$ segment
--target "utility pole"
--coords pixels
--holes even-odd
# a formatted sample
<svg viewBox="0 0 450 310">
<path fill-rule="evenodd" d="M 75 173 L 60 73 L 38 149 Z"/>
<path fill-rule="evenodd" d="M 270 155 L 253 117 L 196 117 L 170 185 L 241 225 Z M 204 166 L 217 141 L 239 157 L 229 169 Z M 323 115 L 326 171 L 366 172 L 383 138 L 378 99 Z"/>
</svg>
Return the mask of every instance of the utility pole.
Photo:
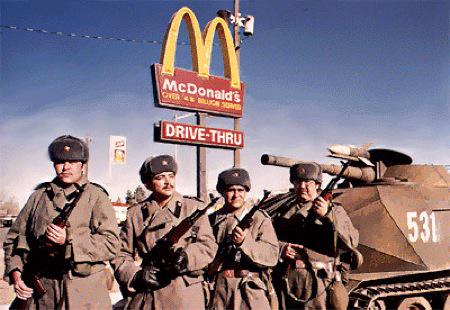
<svg viewBox="0 0 450 310">
<path fill-rule="evenodd" d="M 234 42 L 236 54 L 237 61 L 237 65 L 239 72 L 239 76 L 240 74 L 240 45 L 239 28 L 239 24 L 237 20 L 239 16 L 239 0 L 234 0 L 234 14 L 235 18 L 234 29 Z M 232 152 L 234 152 L 234 167 L 240 167 L 240 149 L 236 149 Z M 234 130 L 236 131 L 240 131 L 240 118 L 235 118 L 234 121 Z"/>
<path fill-rule="evenodd" d="M 86 144 L 88 148 L 89 152 L 89 154 L 91 154 L 90 149 L 89 151 L 90 146 L 91 141 L 92 143 L 92 138 L 86 135 L 83 139 Z M 89 170 L 88 168 L 89 160 L 85 165 L 85 177 L 88 178 L 88 170 Z"/>
<path fill-rule="evenodd" d="M 207 193 L 206 170 L 206 147 L 196 146 L 197 160 L 197 197 L 206 202 L 206 200 L 208 197 Z M 197 122 L 197 126 L 206 126 L 206 121 L 205 121 L 207 114 L 200 112 L 196 112 Z"/>
</svg>

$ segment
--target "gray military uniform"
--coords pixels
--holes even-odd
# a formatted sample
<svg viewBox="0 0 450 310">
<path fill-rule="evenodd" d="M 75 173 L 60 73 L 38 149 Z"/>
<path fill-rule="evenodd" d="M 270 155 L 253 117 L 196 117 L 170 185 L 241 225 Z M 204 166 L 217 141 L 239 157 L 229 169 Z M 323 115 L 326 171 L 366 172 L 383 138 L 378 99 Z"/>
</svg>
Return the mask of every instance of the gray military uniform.
<svg viewBox="0 0 450 310">
<path fill-rule="evenodd" d="M 115 257 L 119 249 L 118 229 L 115 215 L 107 194 L 97 186 L 90 183 L 83 178 L 78 184 L 85 187 L 77 204 L 69 218 L 67 228 L 67 242 L 63 248 L 62 255 L 51 257 L 46 256 L 38 246 L 38 240 L 44 236 L 47 227 L 61 211 L 67 202 L 72 201 L 76 188 L 73 184 L 64 189 L 54 180 L 39 187 L 31 196 L 7 234 L 4 244 L 5 254 L 5 280 L 13 270 L 21 271 L 24 281 L 32 274 L 39 276 L 43 285 L 47 292 L 43 297 L 30 303 L 28 308 L 56 308 L 61 307 L 77 309 L 111 309 L 111 304 L 106 285 L 105 263 Z"/>
<path fill-rule="evenodd" d="M 233 253 L 232 257 L 226 257 L 218 273 L 215 283 L 215 287 L 212 302 L 214 309 L 270 309 L 269 296 L 273 291 L 268 275 L 268 268 L 275 266 L 278 260 L 278 241 L 269 216 L 261 211 L 257 211 L 252 217 L 253 221 L 243 242 L 237 249 L 237 253 Z M 231 234 L 240 219 L 250 210 L 251 206 L 247 204 L 236 212 L 228 212 L 223 208 L 210 216 L 210 221 L 218 243 L 220 244 L 226 239 L 227 235 Z M 275 294 L 272 294 L 272 298 L 276 298 Z M 242 212 L 241 216 L 235 215 Z"/>
<path fill-rule="evenodd" d="M 126 221 L 122 229 L 120 236 L 122 242 L 120 253 L 117 258 L 112 261 L 112 266 L 123 293 L 127 295 L 128 299 L 127 307 L 132 308 L 159 309 L 203 309 L 205 306 L 203 286 L 204 282 L 202 271 L 214 258 L 217 248 L 211 227 L 206 216 L 201 217 L 185 235 L 181 238 L 174 248 L 183 248 L 188 258 L 188 272 L 171 280 L 169 284 L 153 291 L 136 292 L 132 284 L 135 275 L 141 268 L 136 262 L 135 257 L 144 257 L 152 248 L 157 240 L 161 238 L 182 220 L 191 214 L 198 208 L 203 208 L 203 203 L 193 199 L 186 198 L 175 192 L 168 204 L 162 209 L 151 196 L 145 201 L 129 209 Z"/>
<path fill-rule="evenodd" d="M 352 224 L 350 219 L 340 204 L 333 207 L 334 212 L 330 212 L 322 218 L 316 218 L 311 210 L 312 202 L 304 203 L 295 202 L 290 205 L 282 207 L 272 216 L 275 229 L 280 242 L 280 250 L 288 243 L 294 243 L 302 245 L 306 248 L 311 265 L 304 267 L 295 262 L 280 262 L 276 269 L 275 283 L 280 294 L 280 304 L 283 309 L 326 309 L 331 307 L 327 303 L 327 296 L 333 280 L 340 280 L 336 277 L 336 263 L 334 250 L 336 242 L 337 249 L 345 251 L 351 248 L 356 248 L 359 240 L 359 234 Z M 333 226 L 334 222 L 335 233 L 333 233 Z M 348 300 L 348 296 L 341 297 Z"/>
</svg>

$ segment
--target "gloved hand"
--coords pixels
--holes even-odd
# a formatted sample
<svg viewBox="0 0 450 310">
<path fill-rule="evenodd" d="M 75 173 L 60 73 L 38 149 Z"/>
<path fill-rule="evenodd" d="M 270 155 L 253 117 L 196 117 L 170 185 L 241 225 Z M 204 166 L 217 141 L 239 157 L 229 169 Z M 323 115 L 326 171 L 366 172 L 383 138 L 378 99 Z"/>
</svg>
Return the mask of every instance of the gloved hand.
<svg viewBox="0 0 450 310">
<path fill-rule="evenodd" d="M 148 289 L 152 289 L 160 286 L 161 285 L 159 277 L 160 272 L 160 268 L 157 267 L 153 265 L 148 265 L 150 266 L 145 266 L 140 270 L 137 272 L 132 283 L 132 286 L 138 291 L 144 291 Z"/>
<path fill-rule="evenodd" d="M 179 248 L 174 254 L 172 261 L 169 267 L 169 271 L 173 276 L 177 276 L 187 272 L 188 258 L 188 257 L 185 251 L 181 248 Z"/>
</svg>

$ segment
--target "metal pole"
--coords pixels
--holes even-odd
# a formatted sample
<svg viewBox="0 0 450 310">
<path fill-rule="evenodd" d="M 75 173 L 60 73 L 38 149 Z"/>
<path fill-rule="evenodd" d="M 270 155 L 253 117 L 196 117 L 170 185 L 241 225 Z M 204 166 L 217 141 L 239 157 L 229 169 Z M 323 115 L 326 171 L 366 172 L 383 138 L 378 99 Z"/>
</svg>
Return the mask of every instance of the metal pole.
<svg viewBox="0 0 450 310">
<path fill-rule="evenodd" d="M 236 54 L 239 73 L 240 75 L 240 47 L 239 28 L 239 24 L 237 20 L 239 16 L 239 0 L 234 0 L 234 14 L 235 18 L 234 29 L 234 41 Z M 234 167 L 240 167 L 240 149 L 235 149 L 234 152 Z M 234 130 L 239 131 L 240 131 L 240 118 L 235 118 L 234 121 Z"/>
<path fill-rule="evenodd" d="M 90 136 L 85 136 L 83 139 L 85 142 L 89 150 L 90 146 L 91 141 L 92 143 L 92 138 L 88 137 Z M 88 167 L 89 162 L 88 161 L 85 165 L 85 177 L 88 178 L 88 171 L 89 169 L 88 170 L 89 165 Z M 89 152 L 91 155 L 90 149 Z"/>
<path fill-rule="evenodd" d="M 206 171 L 206 148 L 204 147 L 197 146 L 197 197 L 206 202 L 207 196 Z M 206 113 L 197 112 L 197 125 L 202 126 L 207 125 L 205 120 L 207 115 Z"/>
<path fill-rule="evenodd" d="M 178 162 L 178 150 L 177 146 L 179 145 L 175 144 L 174 145 L 174 156 L 175 162 Z M 178 116 L 176 112 L 174 112 L 174 121 L 177 122 L 177 118 Z"/>
</svg>

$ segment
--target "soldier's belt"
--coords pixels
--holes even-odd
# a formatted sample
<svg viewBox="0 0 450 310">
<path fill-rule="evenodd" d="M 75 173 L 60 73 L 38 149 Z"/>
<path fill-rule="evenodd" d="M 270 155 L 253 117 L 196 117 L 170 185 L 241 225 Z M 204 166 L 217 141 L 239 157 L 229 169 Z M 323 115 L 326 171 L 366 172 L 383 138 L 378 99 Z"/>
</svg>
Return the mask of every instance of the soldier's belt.
<svg viewBox="0 0 450 310">
<path fill-rule="evenodd" d="M 318 276 L 322 277 L 323 278 L 334 279 L 339 282 L 342 280 L 340 271 L 338 267 L 336 268 L 335 264 L 332 262 L 311 261 L 307 264 L 306 264 L 301 260 L 295 260 L 292 267 L 295 267 L 295 269 L 304 269 L 311 268 L 316 271 L 317 271 Z"/>
<path fill-rule="evenodd" d="M 308 266 L 315 270 L 320 270 L 322 269 L 326 271 L 331 273 L 335 271 L 333 262 L 310 261 L 306 263 L 302 260 L 295 260 L 294 265 L 296 269 L 304 269 L 308 268 Z"/>
<path fill-rule="evenodd" d="M 248 270 L 238 269 L 226 269 L 220 272 L 220 273 L 223 277 L 230 278 L 240 278 L 253 275 L 259 277 L 259 273 L 255 272 L 252 272 Z"/>
</svg>

